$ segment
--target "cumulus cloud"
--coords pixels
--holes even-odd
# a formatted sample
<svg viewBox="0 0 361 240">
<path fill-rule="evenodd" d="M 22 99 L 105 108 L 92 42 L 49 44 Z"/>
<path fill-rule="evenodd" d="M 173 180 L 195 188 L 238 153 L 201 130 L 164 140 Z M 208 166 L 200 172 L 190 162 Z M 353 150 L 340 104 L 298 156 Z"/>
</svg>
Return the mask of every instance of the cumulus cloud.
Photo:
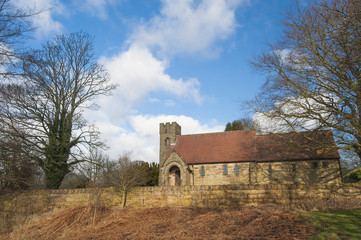
<svg viewBox="0 0 361 240">
<path fill-rule="evenodd" d="M 179 115 L 133 115 L 128 118 L 129 127 L 128 129 L 122 128 L 116 125 L 112 125 L 107 122 L 97 124 L 97 125 L 102 133 L 104 139 L 110 148 L 109 151 L 110 158 L 113 159 L 125 152 L 132 151 L 134 156 L 139 160 L 150 162 L 159 162 L 159 123 L 176 121 L 182 128 L 182 134 L 204 133 L 209 132 L 216 132 L 223 131 L 224 127 L 223 125 L 217 125 L 201 124 L 199 121 L 187 116 Z"/>
<path fill-rule="evenodd" d="M 33 21 L 36 28 L 37 27 L 36 35 L 39 38 L 46 36 L 50 34 L 57 34 L 63 31 L 64 26 L 60 22 L 53 19 L 53 15 L 59 14 L 64 14 L 66 7 L 58 0 L 13 0 L 13 4 L 19 8 L 24 9 L 31 9 L 35 12 L 40 12 L 39 14 L 33 17 Z"/>
<path fill-rule="evenodd" d="M 267 133 L 281 133 L 293 131 L 310 131 L 319 128 L 323 125 L 318 119 L 331 123 L 335 121 L 334 116 L 324 105 L 310 98 L 298 98 L 290 97 L 275 103 L 275 109 L 262 113 L 261 112 L 254 114 L 253 119 L 258 124 L 259 132 L 264 134 Z M 331 101 L 334 102 L 338 100 L 331 95 L 328 96 L 319 96 L 321 101 L 331 105 Z"/>
<path fill-rule="evenodd" d="M 216 53 L 217 49 L 214 44 L 219 40 L 223 40 L 229 37 L 235 30 L 237 26 L 235 15 L 236 8 L 242 3 L 249 2 L 244 0 L 205 0 L 201 1 L 187 0 L 164 0 L 160 15 L 153 17 L 150 21 L 143 24 L 136 28 L 131 38 L 131 41 L 152 48 L 157 48 L 162 56 L 166 55 L 181 54 L 200 54 L 207 55 Z"/>
<path fill-rule="evenodd" d="M 110 58 L 103 57 L 99 60 L 107 69 L 113 82 L 118 86 L 114 94 L 117 97 L 123 102 L 128 105 L 133 105 L 140 102 L 142 100 L 151 92 L 157 92 L 162 91 L 177 96 L 188 97 L 193 99 L 198 104 L 202 104 L 202 98 L 199 92 L 199 83 L 197 79 L 189 79 L 185 81 L 182 79 L 174 79 L 165 73 L 166 63 L 155 58 L 148 49 L 140 47 L 136 45 L 132 45 L 128 50 Z"/>
</svg>

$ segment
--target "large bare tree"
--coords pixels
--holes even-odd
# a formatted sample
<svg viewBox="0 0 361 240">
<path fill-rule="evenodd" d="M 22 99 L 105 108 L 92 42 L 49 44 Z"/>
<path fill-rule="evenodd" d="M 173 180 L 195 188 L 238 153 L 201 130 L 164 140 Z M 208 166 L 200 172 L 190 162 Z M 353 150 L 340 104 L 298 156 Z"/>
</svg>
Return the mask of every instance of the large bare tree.
<svg viewBox="0 0 361 240">
<path fill-rule="evenodd" d="M 253 63 L 256 69 L 266 74 L 268 78 L 261 92 L 250 105 L 259 116 L 291 131 L 301 131 L 313 129 L 329 129 L 333 131 L 338 148 L 354 152 L 361 157 L 361 25 L 361 2 L 357 0 L 319 0 L 317 1 L 309 1 L 307 6 L 300 5 L 287 13 L 283 23 L 284 33 L 280 41 L 270 46 L 270 50 L 257 57 Z"/>
<path fill-rule="evenodd" d="M 56 36 L 53 40 L 46 42 L 40 50 L 28 55 L 27 60 L 22 63 L 22 78 L 15 83 L 3 84 L 0 89 L 0 122 L 4 134 L 14 138 L 19 138 L 26 144 L 26 148 L 31 158 L 38 162 L 45 174 L 47 188 L 58 188 L 63 178 L 70 170 L 71 166 L 79 162 L 78 154 L 81 154 L 82 145 L 99 146 L 98 133 L 93 127 L 88 125 L 83 115 L 84 109 L 95 109 L 94 98 L 100 95 L 105 95 L 110 93 L 114 86 L 109 84 L 107 74 L 103 66 L 99 65 L 94 57 L 93 48 L 93 39 L 89 34 L 81 32 Z"/>
</svg>

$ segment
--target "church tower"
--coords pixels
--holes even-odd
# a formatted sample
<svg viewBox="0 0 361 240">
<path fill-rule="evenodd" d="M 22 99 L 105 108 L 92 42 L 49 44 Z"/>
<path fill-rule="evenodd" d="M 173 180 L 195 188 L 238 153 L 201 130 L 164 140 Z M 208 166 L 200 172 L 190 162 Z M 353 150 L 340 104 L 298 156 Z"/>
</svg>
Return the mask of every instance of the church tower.
<svg viewBox="0 0 361 240">
<path fill-rule="evenodd" d="M 177 136 L 182 134 L 181 133 L 181 126 L 174 122 L 170 123 L 169 122 L 165 123 L 160 123 L 159 134 L 160 132 L 160 148 L 159 163 L 159 167 L 162 168 L 165 161 L 165 158 L 168 151 L 169 147 L 171 144 L 175 144 Z"/>
</svg>

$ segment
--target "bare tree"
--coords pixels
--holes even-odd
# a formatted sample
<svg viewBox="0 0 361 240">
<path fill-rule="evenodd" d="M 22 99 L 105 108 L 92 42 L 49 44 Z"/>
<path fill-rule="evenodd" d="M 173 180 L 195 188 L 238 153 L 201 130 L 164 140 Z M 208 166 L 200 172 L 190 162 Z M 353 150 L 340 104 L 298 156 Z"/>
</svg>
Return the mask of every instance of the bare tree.
<svg viewBox="0 0 361 240">
<path fill-rule="evenodd" d="M 3 127 L 3 134 L 21 139 L 26 145 L 26 149 L 37 162 L 44 172 L 46 179 L 47 188 L 58 188 L 65 175 L 70 172 L 70 167 L 81 161 L 80 157 L 85 146 L 98 147 L 103 144 L 97 140 L 99 133 L 93 126 L 89 126 L 83 116 L 84 109 L 96 109 L 97 107 L 93 101 L 96 96 L 109 94 L 115 86 L 109 84 L 107 74 L 104 68 L 96 62 L 93 52 L 93 37 L 83 32 L 56 36 L 52 41 L 46 42 L 41 49 L 28 56 L 26 61 L 22 63 L 22 78 L 17 83 L 3 84 L 0 88 L 0 123 Z"/>
<path fill-rule="evenodd" d="M 88 179 L 86 186 L 88 188 L 89 196 L 89 205 L 91 209 L 92 213 L 92 223 L 95 224 L 98 210 L 102 208 L 103 204 L 103 200 L 102 196 L 104 192 L 106 184 L 105 179 L 105 175 L 107 172 L 107 165 L 109 165 L 109 157 L 103 153 L 101 149 L 97 148 L 90 148 L 86 157 L 85 161 L 79 163 L 77 167 L 77 171 Z"/>
<path fill-rule="evenodd" d="M 256 58 L 253 64 L 256 69 L 267 74 L 268 79 L 258 97 L 249 103 L 255 112 L 271 122 L 281 125 L 290 131 L 299 131 L 325 129 L 332 129 L 339 149 L 356 152 L 357 156 L 361 156 L 361 57 L 361 2 L 357 0 L 322 0 L 318 1 L 309 1 L 307 6 L 297 6 L 294 10 L 288 12 L 283 23 L 284 29 L 284 34 L 281 40 L 275 44 L 270 46 L 271 50 Z"/>
<path fill-rule="evenodd" d="M 1 144 L 0 147 L 0 193 L 18 190 L 21 190 L 33 188 L 37 185 L 39 185 L 38 178 L 39 173 L 38 168 L 35 162 L 28 158 L 27 155 L 22 152 L 22 148 L 21 143 L 17 142 L 6 142 L 6 144 Z"/>
<path fill-rule="evenodd" d="M 23 52 L 27 50 L 24 46 L 25 40 L 31 36 L 27 35 L 34 30 L 31 19 L 39 13 L 29 9 L 23 9 L 15 6 L 13 0 L 0 0 L 0 76 L 1 80 L 10 79 L 19 73 L 16 64 L 22 60 Z M 0 153 L 0 191 L 5 189 L 7 190 L 26 189 L 30 187 L 34 187 L 38 183 L 36 178 L 40 176 L 37 168 L 32 159 L 28 157 L 28 153 L 21 139 L 12 137 L 5 133 L 9 130 L 3 131 L 7 127 L 0 123 L 0 136 L 1 140 Z"/>
<path fill-rule="evenodd" d="M 104 182 L 104 175 L 107 170 L 106 169 L 109 162 L 109 157 L 99 148 L 89 148 L 87 153 L 84 157 L 82 162 L 81 162 L 75 167 L 75 171 L 77 172 L 89 180 L 88 181 L 87 187 L 103 187 L 105 183 Z"/>
<path fill-rule="evenodd" d="M 20 60 L 23 50 L 22 44 L 26 38 L 29 38 L 28 33 L 32 32 L 34 28 L 32 24 L 31 18 L 40 13 L 36 12 L 30 9 L 22 9 L 13 5 L 14 0 L 0 0 L 0 75 L 3 77 L 7 77 L 11 76 L 17 72 L 12 67 L 13 64 Z"/>
<path fill-rule="evenodd" d="M 122 207 L 125 208 L 126 206 L 127 195 L 129 191 L 131 191 L 134 187 L 141 186 L 146 184 L 148 180 L 148 176 L 145 167 L 133 161 L 130 153 L 126 153 L 121 156 L 118 159 L 110 169 L 106 177 L 107 177 L 108 182 L 118 190 L 122 192 Z"/>
<path fill-rule="evenodd" d="M 29 152 L 21 138 L 17 138 L 12 135 L 10 136 L 0 126 L 0 133 L 0 193 L 5 192 L 17 190 L 21 190 L 33 188 L 37 188 L 42 187 L 43 179 L 43 175 L 41 170 L 34 160 L 30 156 Z"/>
</svg>

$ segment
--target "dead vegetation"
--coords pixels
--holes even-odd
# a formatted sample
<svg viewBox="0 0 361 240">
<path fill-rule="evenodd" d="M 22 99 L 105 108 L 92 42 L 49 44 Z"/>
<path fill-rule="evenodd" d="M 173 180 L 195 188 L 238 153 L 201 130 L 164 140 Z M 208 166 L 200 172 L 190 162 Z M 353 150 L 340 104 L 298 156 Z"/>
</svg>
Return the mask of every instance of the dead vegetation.
<svg viewBox="0 0 361 240">
<path fill-rule="evenodd" d="M 126 209 L 117 209 L 99 208 L 96 220 L 94 224 L 92 217 L 93 210 L 89 207 L 77 207 L 54 213 L 47 217 L 39 217 L 28 224 L 18 228 L 6 237 L 10 239 L 173 239 L 270 239 L 309 239 L 312 234 L 312 227 L 307 224 L 304 218 L 285 209 L 272 205 L 265 205 L 260 207 L 246 207 L 238 209 L 175 208 Z"/>
<path fill-rule="evenodd" d="M 361 209 L 361 199 L 340 197 L 329 199 L 316 199 L 300 202 L 291 206 L 267 204 L 256 207 L 228 208 L 196 208 L 186 207 L 135 209 L 108 208 L 102 207 L 103 203 L 91 204 L 84 206 L 38 214 L 31 217 L 27 216 L 16 224 L 0 231 L 0 239 L 103 239 L 170 239 L 174 240 L 181 239 L 187 240 L 192 239 L 310 239 L 314 232 L 312 224 L 302 216 L 294 213 L 298 212 L 321 211 L 347 209 Z M 26 219 L 27 224 L 23 224 Z"/>
</svg>

